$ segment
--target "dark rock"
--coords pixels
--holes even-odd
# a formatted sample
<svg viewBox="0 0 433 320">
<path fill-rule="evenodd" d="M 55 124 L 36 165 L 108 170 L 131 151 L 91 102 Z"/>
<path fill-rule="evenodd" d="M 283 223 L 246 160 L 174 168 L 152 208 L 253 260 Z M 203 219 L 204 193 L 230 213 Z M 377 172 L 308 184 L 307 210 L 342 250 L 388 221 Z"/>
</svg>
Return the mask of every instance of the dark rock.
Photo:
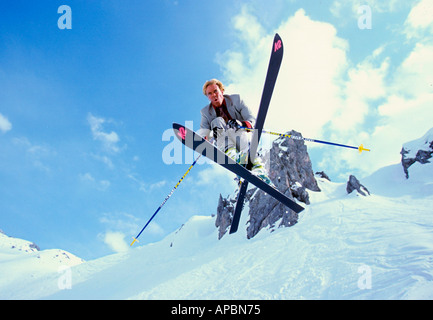
<svg viewBox="0 0 433 320">
<path fill-rule="evenodd" d="M 315 172 L 317 173 L 315 174 L 321 178 L 327 179 L 328 181 L 332 181 L 331 180 L 327 174 L 323 171 L 319 172 Z"/>
<path fill-rule="evenodd" d="M 215 224 L 218 229 L 219 227 L 219 238 L 220 240 L 230 226 L 232 222 L 232 219 L 234 212 L 236 200 L 234 202 L 229 199 L 227 199 L 223 198 L 221 194 L 220 195 L 219 200 L 217 208 L 217 216 Z"/>
<path fill-rule="evenodd" d="M 33 242 L 33 243 L 29 245 L 30 248 L 35 249 L 38 251 L 40 251 L 40 249 L 38 245 Z"/>
<path fill-rule="evenodd" d="M 417 140 L 404 144 L 400 153 L 402 157 L 401 156 L 401 161 L 406 178 L 407 180 L 409 177 L 409 167 L 413 165 L 416 162 L 423 164 L 429 163 L 433 155 L 433 127 L 421 138 Z M 412 154 L 412 157 L 408 156 L 408 154 Z M 415 152 L 415 151 L 416 149 L 419 149 Z M 414 153 L 416 155 L 413 157 Z"/>
<path fill-rule="evenodd" d="M 358 179 L 355 176 L 351 175 L 350 176 L 347 185 L 346 190 L 348 194 L 352 193 L 356 189 L 358 193 L 364 196 L 370 195 L 370 193 L 366 187 L 362 185 Z"/>
<path fill-rule="evenodd" d="M 411 165 L 415 163 L 417 161 L 413 158 L 405 158 L 405 155 L 409 153 L 410 152 L 406 151 L 404 147 L 403 147 L 400 153 L 402 156 L 401 162 L 403 167 L 403 170 L 407 179 L 409 178 L 409 174 L 408 169 Z"/>
</svg>

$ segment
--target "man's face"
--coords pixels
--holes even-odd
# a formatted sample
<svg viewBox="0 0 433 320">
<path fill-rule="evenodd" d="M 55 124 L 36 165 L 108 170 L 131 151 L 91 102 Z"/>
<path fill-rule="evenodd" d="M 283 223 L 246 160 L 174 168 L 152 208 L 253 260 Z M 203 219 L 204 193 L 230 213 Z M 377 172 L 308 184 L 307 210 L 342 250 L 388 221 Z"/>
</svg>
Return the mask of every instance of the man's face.
<svg viewBox="0 0 433 320">
<path fill-rule="evenodd" d="M 208 86 L 206 90 L 206 94 L 209 100 L 214 107 L 220 107 L 222 104 L 224 100 L 223 92 L 220 89 L 217 84 L 212 84 Z"/>
</svg>

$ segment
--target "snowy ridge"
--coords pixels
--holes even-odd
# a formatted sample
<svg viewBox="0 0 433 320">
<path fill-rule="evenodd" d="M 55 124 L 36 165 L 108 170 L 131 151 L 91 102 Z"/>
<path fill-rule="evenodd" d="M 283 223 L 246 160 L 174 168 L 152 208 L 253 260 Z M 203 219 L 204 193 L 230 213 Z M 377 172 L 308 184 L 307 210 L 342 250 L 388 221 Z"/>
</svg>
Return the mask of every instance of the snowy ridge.
<svg viewBox="0 0 433 320">
<path fill-rule="evenodd" d="M 2 232 L 0 232 L 0 254 L 18 254 L 18 252 L 28 253 L 35 252 L 39 251 L 39 250 L 38 246 L 31 242 L 24 240 L 11 237 L 9 237 L 5 234 Z"/>
</svg>

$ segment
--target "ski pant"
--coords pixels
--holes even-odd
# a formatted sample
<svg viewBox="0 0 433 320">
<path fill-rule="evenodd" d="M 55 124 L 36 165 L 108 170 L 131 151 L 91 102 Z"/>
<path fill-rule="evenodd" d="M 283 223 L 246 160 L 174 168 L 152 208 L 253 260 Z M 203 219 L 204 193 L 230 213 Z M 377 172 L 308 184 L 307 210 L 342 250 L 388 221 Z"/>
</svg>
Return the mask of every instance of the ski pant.
<svg viewBox="0 0 433 320">
<path fill-rule="evenodd" d="M 225 121 L 222 117 L 218 117 L 211 122 L 211 128 L 213 131 L 216 127 L 218 131 L 218 136 L 216 140 L 217 146 L 221 151 L 226 152 L 234 147 L 238 152 L 248 154 L 252 133 L 241 129 L 236 131 L 236 130 L 232 128 L 228 128 Z"/>
<path fill-rule="evenodd" d="M 241 165 L 246 165 L 248 162 L 249 149 L 252 138 L 252 133 L 242 129 L 236 130 L 232 128 L 227 128 L 225 120 L 219 116 L 211 122 L 211 126 L 212 130 L 217 129 L 217 137 L 216 141 L 218 149 L 224 152 L 231 158 Z M 252 164 L 251 172 L 259 177 L 267 183 L 272 185 L 272 181 L 267 175 L 265 168 L 260 158 L 257 156 Z"/>
</svg>

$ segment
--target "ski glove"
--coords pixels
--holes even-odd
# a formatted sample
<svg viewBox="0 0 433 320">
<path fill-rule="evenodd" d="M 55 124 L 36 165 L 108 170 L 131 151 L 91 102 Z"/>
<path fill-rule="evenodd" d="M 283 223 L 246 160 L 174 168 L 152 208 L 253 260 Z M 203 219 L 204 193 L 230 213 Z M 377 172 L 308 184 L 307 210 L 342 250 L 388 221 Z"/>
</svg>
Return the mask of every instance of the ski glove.
<svg viewBox="0 0 433 320">
<path fill-rule="evenodd" d="M 227 123 L 228 128 L 236 129 L 234 130 L 237 131 L 242 127 L 242 122 L 238 120 L 233 119 L 231 120 Z"/>
</svg>

